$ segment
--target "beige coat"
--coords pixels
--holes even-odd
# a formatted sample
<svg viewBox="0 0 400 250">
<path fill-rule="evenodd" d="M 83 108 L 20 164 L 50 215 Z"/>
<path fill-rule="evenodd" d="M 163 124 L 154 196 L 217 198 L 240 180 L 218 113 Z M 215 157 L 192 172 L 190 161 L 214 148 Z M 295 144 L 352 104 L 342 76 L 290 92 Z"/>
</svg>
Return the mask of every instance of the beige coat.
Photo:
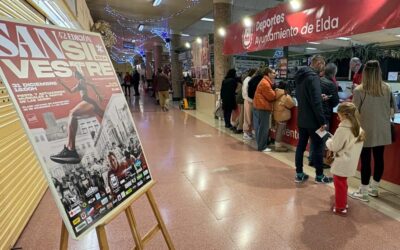
<svg viewBox="0 0 400 250">
<path fill-rule="evenodd" d="M 359 85 L 354 91 L 353 102 L 359 109 L 361 105 L 360 116 L 361 127 L 365 130 L 366 138 L 364 143 L 364 147 L 373 147 L 387 145 L 392 144 L 391 137 L 390 121 L 391 111 L 390 99 L 391 97 L 391 90 L 389 85 L 385 83 L 384 95 L 382 96 L 375 97 L 365 93 L 362 88 L 362 85 Z"/>
<path fill-rule="evenodd" d="M 295 106 L 294 102 L 290 95 L 285 94 L 285 90 L 277 88 L 275 91 L 276 93 L 276 99 L 273 105 L 273 116 L 275 121 L 282 122 L 290 120 L 291 116 L 291 111 L 289 110 Z"/>
<path fill-rule="evenodd" d="M 350 177 L 355 175 L 361 152 L 363 146 L 363 142 L 357 142 L 357 138 L 356 138 L 351 131 L 351 122 L 347 120 L 343 120 L 340 124 L 333 137 L 327 140 L 326 145 L 330 151 L 334 152 L 335 156 L 333 163 L 331 165 L 331 173 L 338 176 L 345 177 Z"/>
</svg>

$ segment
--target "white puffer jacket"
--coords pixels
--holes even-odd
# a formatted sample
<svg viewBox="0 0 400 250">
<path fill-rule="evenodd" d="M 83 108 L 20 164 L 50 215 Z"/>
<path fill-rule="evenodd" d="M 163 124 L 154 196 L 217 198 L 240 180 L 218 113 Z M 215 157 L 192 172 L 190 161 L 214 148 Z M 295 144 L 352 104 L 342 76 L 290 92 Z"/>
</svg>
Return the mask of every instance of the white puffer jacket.
<svg viewBox="0 0 400 250">
<path fill-rule="evenodd" d="M 351 131 L 352 126 L 350 121 L 345 120 L 340 123 L 333 137 L 327 140 L 326 145 L 330 151 L 334 152 L 335 156 L 333 163 L 331 165 L 331 173 L 338 176 L 345 177 L 350 177 L 355 175 L 361 152 L 363 146 L 363 142 L 357 142 L 357 138 L 353 134 Z M 361 127 L 359 131 L 362 131 Z"/>
</svg>

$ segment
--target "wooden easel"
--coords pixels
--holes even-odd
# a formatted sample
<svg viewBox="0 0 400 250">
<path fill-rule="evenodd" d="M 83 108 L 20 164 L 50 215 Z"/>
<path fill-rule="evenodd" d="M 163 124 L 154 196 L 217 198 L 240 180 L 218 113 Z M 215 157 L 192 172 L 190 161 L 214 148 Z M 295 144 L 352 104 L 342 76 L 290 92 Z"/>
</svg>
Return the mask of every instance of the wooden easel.
<svg viewBox="0 0 400 250">
<path fill-rule="evenodd" d="M 105 228 L 106 225 L 110 222 L 123 211 L 125 212 L 131 231 L 136 246 L 134 249 L 140 250 L 143 249 L 145 244 L 153 238 L 160 229 L 164 238 L 169 249 L 173 250 L 175 249 L 171 239 L 164 223 L 153 195 L 151 191 L 151 187 L 155 185 L 155 181 L 151 181 L 144 186 L 136 193 L 126 201 L 120 205 L 121 207 L 111 212 L 102 220 L 102 224 L 96 226 L 96 231 L 99 245 L 100 249 L 105 250 L 109 249 Z M 131 207 L 132 203 L 143 195 L 145 193 L 147 197 L 157 221 L 157 223 L 142 239 L 137 229 L 136 221 Z M 62 223 L 60 245 L 60 250 L 68 250 L 68 232 L 66 227 L 64 223 Z"/>
</svg>

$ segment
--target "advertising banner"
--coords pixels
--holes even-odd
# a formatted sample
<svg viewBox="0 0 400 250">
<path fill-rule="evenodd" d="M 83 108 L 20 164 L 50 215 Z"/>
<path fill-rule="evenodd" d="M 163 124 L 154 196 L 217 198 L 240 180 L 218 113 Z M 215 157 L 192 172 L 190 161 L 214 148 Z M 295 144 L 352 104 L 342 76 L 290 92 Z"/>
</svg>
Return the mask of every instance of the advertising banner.
<svg viewBox="0 0 400 250">
<path fill-rule="evenodd" d="M 210 50 L 209 37 L 201 37 L 201 43 L 193 42 L 191 46 L 192 70 L 192 77 L 194 78 L 195 86 L 197 91 L 212 93 L 213 91 L 211 73 Z"/>
<path fill-rule="evenodd" d="M 352 35 L 393 28 L 400 27 L 400 11 L 398 0 L 337 0 L 333 1 L 311 0 L 301 1 L 302 6 L 300 10 L 294 11 L 289 3 L 281 4 L 274 8 L 268 9 L 252 17 L 253 21 L 251 27 L 246 27 L 240 22 L 230 25 L 224 43 L 223 54 L 238 54 L 292 45 L 304 44 L 304 43 Z"/>
<path fill-rule="evenodd" d="M 111 62 L 101 38 L 98 34 L 63 29 L 52 26 L 39 26 L 0 19 L 0 77 L 5 83 L 47 179 L 48 184 L 65 224 L 72 237 L 78 238 L 99 224 L 105 216 L 115 209 L 152 179 L 146 161 L 142 148 L 128 105 L 122 92 Z"/>
</svg>

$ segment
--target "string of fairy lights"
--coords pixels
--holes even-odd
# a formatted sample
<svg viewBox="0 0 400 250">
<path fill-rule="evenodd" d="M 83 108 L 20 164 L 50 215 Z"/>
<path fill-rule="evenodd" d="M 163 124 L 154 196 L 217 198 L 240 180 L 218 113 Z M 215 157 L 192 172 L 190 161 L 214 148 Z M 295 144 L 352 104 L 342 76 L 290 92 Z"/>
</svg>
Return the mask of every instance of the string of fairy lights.
<svg viewBox="0 0 400 250">
<path fill-rule="evenodd" d="M 168 23 L 169 20 L 182 14 L 190 9 L 200 3 L 200 0 L 186 0 L 186 5 L 185 5 L 177 11 L 166 16 L 154 18 L 145 18 L 139 19 L 124 15 L 117 10 L 111 7 L 111 5 L 107 3 L 104 9 L 105 13 L 115 19 L 116 23 L 125 31 L 129 32 L 134 38 L 136 44 L 134 52 L 143 56 L 144 54 L 143 46 L 147 40 L 157 36 L 163 40 L 167 49 L 170 50 L 170 29 Z M 132 55 L 132 50 L 120 50 L 117 46 L 113 46 L 111 53 L 111 57 L 117 62 L 122 63 L 126 62 L 133 63 L 135 55 Z M 117 35 L 117 44 L 121 44 L 121 42 L 126 41 L 126 38 Z M 142 32 L 144 25 L 148 26 L 150 28 L 146 32 Z"/>
<path fill-rule="evenodd" d="M 117 19 L 125 22 L 136 23 L 156 23 L 160 22 L 167 21 L 172 18 L 176 17 L 180 15 L 186 11 L 200 3 L 200 0 L 186 0 L 186 5 L 182 8 L 175 12 L 168 15 L 168 16 L 156 18 L 150 18 L 140 19 L 136 18 L 128 17 L 125 15 L 120 13 L 116 10 L 113 8 L 107 3 L 105 8 L 105 12 L 109 15 Z"/>
</svg>

